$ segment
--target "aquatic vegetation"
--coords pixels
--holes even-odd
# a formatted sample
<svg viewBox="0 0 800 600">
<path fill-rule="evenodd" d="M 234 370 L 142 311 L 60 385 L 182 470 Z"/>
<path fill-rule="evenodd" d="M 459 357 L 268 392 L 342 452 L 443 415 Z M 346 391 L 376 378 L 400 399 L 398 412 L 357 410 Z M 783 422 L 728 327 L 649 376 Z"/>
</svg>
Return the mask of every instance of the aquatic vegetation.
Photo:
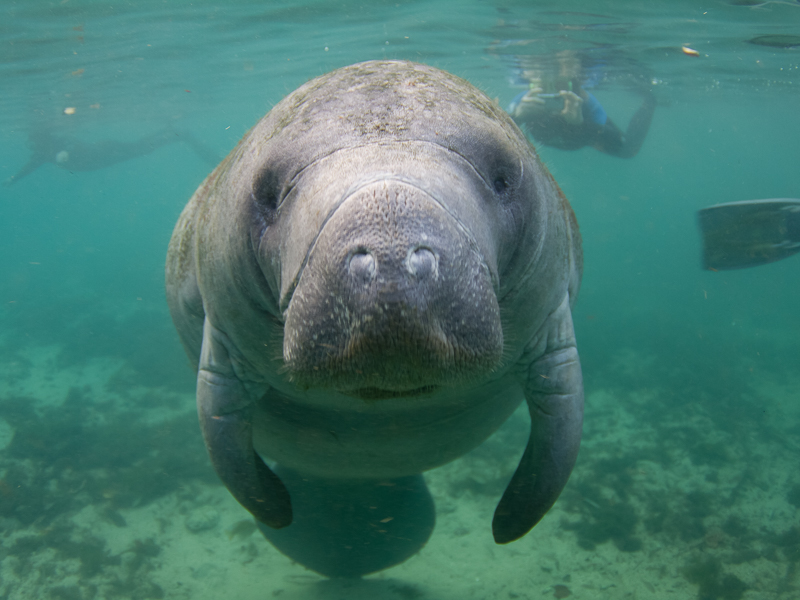
<svg viewBox="0 0 800 600">
<path fill-rule="evenodd" d="M 562 599 L 571 596 L 571 591 L 567 586 L 559 584 L 554 586 L 553 591 L 553 596 L 558 599 Z"/>
<path fill-rule="evenodd" d="M 712 558 L 696 562 L 692 561 L 684 570 L 684 575 L 691 582 L 699 586 L 698 600 L 740 600 L 747 588 L 744 582 L 735 575 L 725 574 L 719 560 Z"/>
<path fill-rule="evenodd" d="M 4 480 L 13 493 L 0 496 L 0 512 L 26 526 L 36 521 L 46 525 L 63 513 L 78 510 L 88 502 L 117 509 L 143 505 L 175 491 L 191 480 L 215 482 L 202 451 L 202 444 L 190 421 L 183 417 L 171 419 L 154 426 L 143 421 L 141 412 L 131 410 L 119 410 L 111 403 L 93 402 L 82 389 L 72 388 L 61 405 L 37 409 L 35 400 L 28 398 L 8 398 L 0 402 L 0 413 L 16 430 L 13 440 L 0 461 L 8 470 Z"/>
<path fill-rule="evenodd" d="M 787 493 L 786 497 L 788 502 L 794 506 L 800 508 L 800 484 L 794 484 Z"/>
<path fill-rule="evenodd" d="M 0 398 L 0 416 L 15 429 L 13 440 L 0 456 L 0 515 L 0 528 L 7 542 L 0 552 L 0 558 L 9 557 L 14 574 L 21 580 L 38 571 L 42 582 L 62 578 L 57 569 L 76 561 L 78 580 L 73 584 L 50 587 L 49 592 L 53 598 L 89 598 L 103 590 L 110 596 L 161 598 L 164 591 L 146 575 L 155 568 L 154 560 L 162 550 L 153 539 L 138 540 L 122 552 L 112 553 L 106 540 L 77 525 L 72 518 L 88 506 L 94 506 L 97 515 L 120 529 L 128 526 L 121 511 L 133 507 L 141 507 L 200 482 L 217 485 L 207 464 L 191 418 L 173 418 L 156 425 L 145 422 L 141 413 L 92 398 L 86 390 L 71 388 L 60 405 L 39 406 L 32 397 Z"/>
</svg>

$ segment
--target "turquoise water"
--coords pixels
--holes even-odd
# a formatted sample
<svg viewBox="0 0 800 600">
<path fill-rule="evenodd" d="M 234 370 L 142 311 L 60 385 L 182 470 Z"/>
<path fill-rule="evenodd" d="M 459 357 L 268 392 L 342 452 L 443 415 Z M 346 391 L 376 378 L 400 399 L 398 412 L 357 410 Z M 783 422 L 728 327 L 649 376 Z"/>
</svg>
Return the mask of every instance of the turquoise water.
<svg viewBox="0 0 800 600">
<path fill-rule="evenodd" d="M 48 3 L 4 2 L 0 9 L 0 137 L 0 179 L 8 183 L 40 148 L 44 164 L 0 190 L 0 418 L 0 530 L 0 598 L 218 597 L 235 591 L 241 597 L 534 598 L 569 593 L 576 598 L 795 598 L 800 596 L 800 479 L 795 468 L 800 454 L 800 259 L 796 257 L 745 271 L 703 272 L 695 210 L 719 202 L 800 195 L 800 49 L 795 38 L 771 38 L 787 47 L 747 43 L 759 36 L 800 36 L 800 5 L 793 2 L 742 3 L 524 2 L 103 3 L 69 1 Z M 248 515 L 224 495 L 208 463 L 193 413 L 193 378 L 169 318 L 163 291 L 163 262 L 172 227 L 188 198 L 212 167 L 270 107 L 306 80 L 343 65 L 374 58 L 418 60 L 466 78 L 505 106 L 521 91 L 514 83 L 514 61 L 539 59 L 567 50 L 599 57 L 593 93 L 621 127 L 637 107 L 630 82 L 647 80 L 659 104 L 644 146 L 634 159 L 616 159 L 589 148 L 568 152 L 546 147 L 536 148 L 573 205 L 583 235 L 585 270 L 575 318 L 587 397 L 585 442 L 573 477 L 552 514 L 521 542 L 495 548 L 488 531 L 491 512 L 525 441 L 515 423 L 462 463 L 430 474 L 440 515 L 436 533 L 421 558 L 373 578 L 374 588 L 339 588 L 286 561 L 238 521 Z M 131 158 L 77 168 L 53 156 L 77 141 L 96 149 L 101 140 L 112 140 Z M 215 507 L 220 522 L 194 531 L 182 521 L 201 518 L 204 503 Z M 178 560 L 184 542 L 203 549 L 194 571 Z M 204 579 L 202 574 L 230 559 L 234 564 Z M 174 520 L 189 542 L 168 526 Z"/>
</svg>

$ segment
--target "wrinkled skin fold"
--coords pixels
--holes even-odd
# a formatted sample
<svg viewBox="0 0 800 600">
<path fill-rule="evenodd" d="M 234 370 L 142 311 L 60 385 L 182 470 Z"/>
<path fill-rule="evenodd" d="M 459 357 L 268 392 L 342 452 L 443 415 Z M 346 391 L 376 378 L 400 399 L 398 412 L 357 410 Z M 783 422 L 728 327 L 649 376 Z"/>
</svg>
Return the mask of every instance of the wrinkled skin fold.
<svg viewBox="0 0 800 600">
<path fill-rule="evenodd" d="M 292 487 L 310 481 L 343 495 L 416 481 L 402 489 L 424 489 L 419 473 L 454 460 L 483 442 L 525 399 L 531 416 L 531 434 L 525 453 L 494 514 L 493 533 L 498 544 L 523 537 L 555 503 L 575 463 L 580 442 L 583 410 L 582 378 L 570 311 L 578 292 L 582 268 L 580 234 L 569 204 L 518 128 L 496 104 L 464 80 L 423 65 L 399 61 L 373 61 L 337 70 L 301 86 L 266 115 L 202 184 L 184 210 L 173 233 L 167 257 L 166 286 L 171 314 L 185 349 L 198 373 L 197 398 L 201 428 L 214 469 L 234 496 L 261 524 L 288 532 L 272 539 L 282 551 L 327 575 L 337 576 L 331 547 L 316 548 L 305 560 L 300 549 L 315 544 L 313 525 L 292 534 L 292 522 L 314 522 L 293 514 Z M 425 531 L 411 532 L 413 518 L 391 535 L 418 541 L 393 554 L 390 540 L 384 540 L 387 556 L 354 561 L 373 571 L 404 560 L 425 543 L 433 522 L 433 515 L 420 519 Z M 346 522 L 373 532 L 369 506 Z M 295 475 L 288 490 L 270 464 Z M 330 546 L 339 530 L 335 524 L 317 543 Z M 316 494 L 304 495 L 302 511 L 312 512 Z M 433 506 L 427 493 L 419 492 L 420 511 Z M 343 576 L 363 575 L 352 565 Z"/>
</svg>

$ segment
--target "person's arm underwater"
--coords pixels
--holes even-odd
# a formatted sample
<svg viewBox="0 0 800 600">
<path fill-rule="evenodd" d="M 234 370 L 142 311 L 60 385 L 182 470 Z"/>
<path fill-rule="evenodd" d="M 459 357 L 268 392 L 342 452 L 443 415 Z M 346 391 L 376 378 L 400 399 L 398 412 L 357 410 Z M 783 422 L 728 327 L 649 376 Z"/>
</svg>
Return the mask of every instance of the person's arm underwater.
<svg viewBox="0 0 800 600">
<path fill-rule="evenodd" d="M 602 152 L 620 158 L 631 158 L 638 153 L 647 135 L 657 103 L 651 92 L 645 91 L 642 104 L 632 117 L 624 134 L 608 116 L 598 132 L 593 147 Z"/>
</svg>

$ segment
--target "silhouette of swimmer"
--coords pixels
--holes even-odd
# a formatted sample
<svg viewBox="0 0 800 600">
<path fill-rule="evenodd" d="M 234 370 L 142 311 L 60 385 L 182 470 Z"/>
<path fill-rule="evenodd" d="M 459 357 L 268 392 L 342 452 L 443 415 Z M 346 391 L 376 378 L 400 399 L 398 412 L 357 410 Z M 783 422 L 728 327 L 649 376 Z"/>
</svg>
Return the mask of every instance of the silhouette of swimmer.
<svg viewBox="0 0 800 600">
<path fill-rule="evenodd" d="M 565 150 L 574 150 L 589 146 L 607 154 L 622 158 L 630 158 L 636 155 L 644 142 L 657 103 L 650 92 L 643 92 L 643 102 L 631 119 L 624 133 L 608 116 L 598 100 L 575 81 L 567 81 L 567 89 L 559 89 L 556 93 L 545 94 L 540 87 L 532 86 L 531 90 L 518 97 L 509 109 L 512 118 L 526 129 L 535 140 L 543 144 Z"/>
<path fill-rule="evenodd" d="M 610 155 L 623 158 L 631 158 L 637 154 L 647 135 L 657 102 L 650 90 L 641 80 L 636 86 L 636 93 L 642 97 L 642 103 L 631 119 L 625 133 L 614 123 L 598 100 L 584 88 L 585 79 L 592 76 L 592 69 L 586 69 L 582 63 L 591 61 L 572 51 L 562 51 L 537 64 L 533 57 L 529 57 L 520 65 L 518 79 L 527 84 L 529 89 L 522 92 L 512 101 L 509 111 L 513 119 L 539 143 L 565 150 L 574 150 L 589 146 Z"/>
<path fill-rule="evenodd" d="M 53 163 L 70 171 L 85 171 L 100 170 L 131 159 L 146 155 L 164 146 L 181 142 L 190 146 L 199 157 L 213 165 L 217 165 L 222 160 L 219 155 L 188 132 L 169 128 L 131 142 L 111 140 L 102 140 L 95 142 L 84 142 L 72 137 L 57 135 L 48 130 L 43 129 L 30 134 L 29 138 L 32 154 L 27 163 L 13 176 L 5 181 L 5 185 L 10 185 L 25 177 L 46 163 Z"/>
</svg>

